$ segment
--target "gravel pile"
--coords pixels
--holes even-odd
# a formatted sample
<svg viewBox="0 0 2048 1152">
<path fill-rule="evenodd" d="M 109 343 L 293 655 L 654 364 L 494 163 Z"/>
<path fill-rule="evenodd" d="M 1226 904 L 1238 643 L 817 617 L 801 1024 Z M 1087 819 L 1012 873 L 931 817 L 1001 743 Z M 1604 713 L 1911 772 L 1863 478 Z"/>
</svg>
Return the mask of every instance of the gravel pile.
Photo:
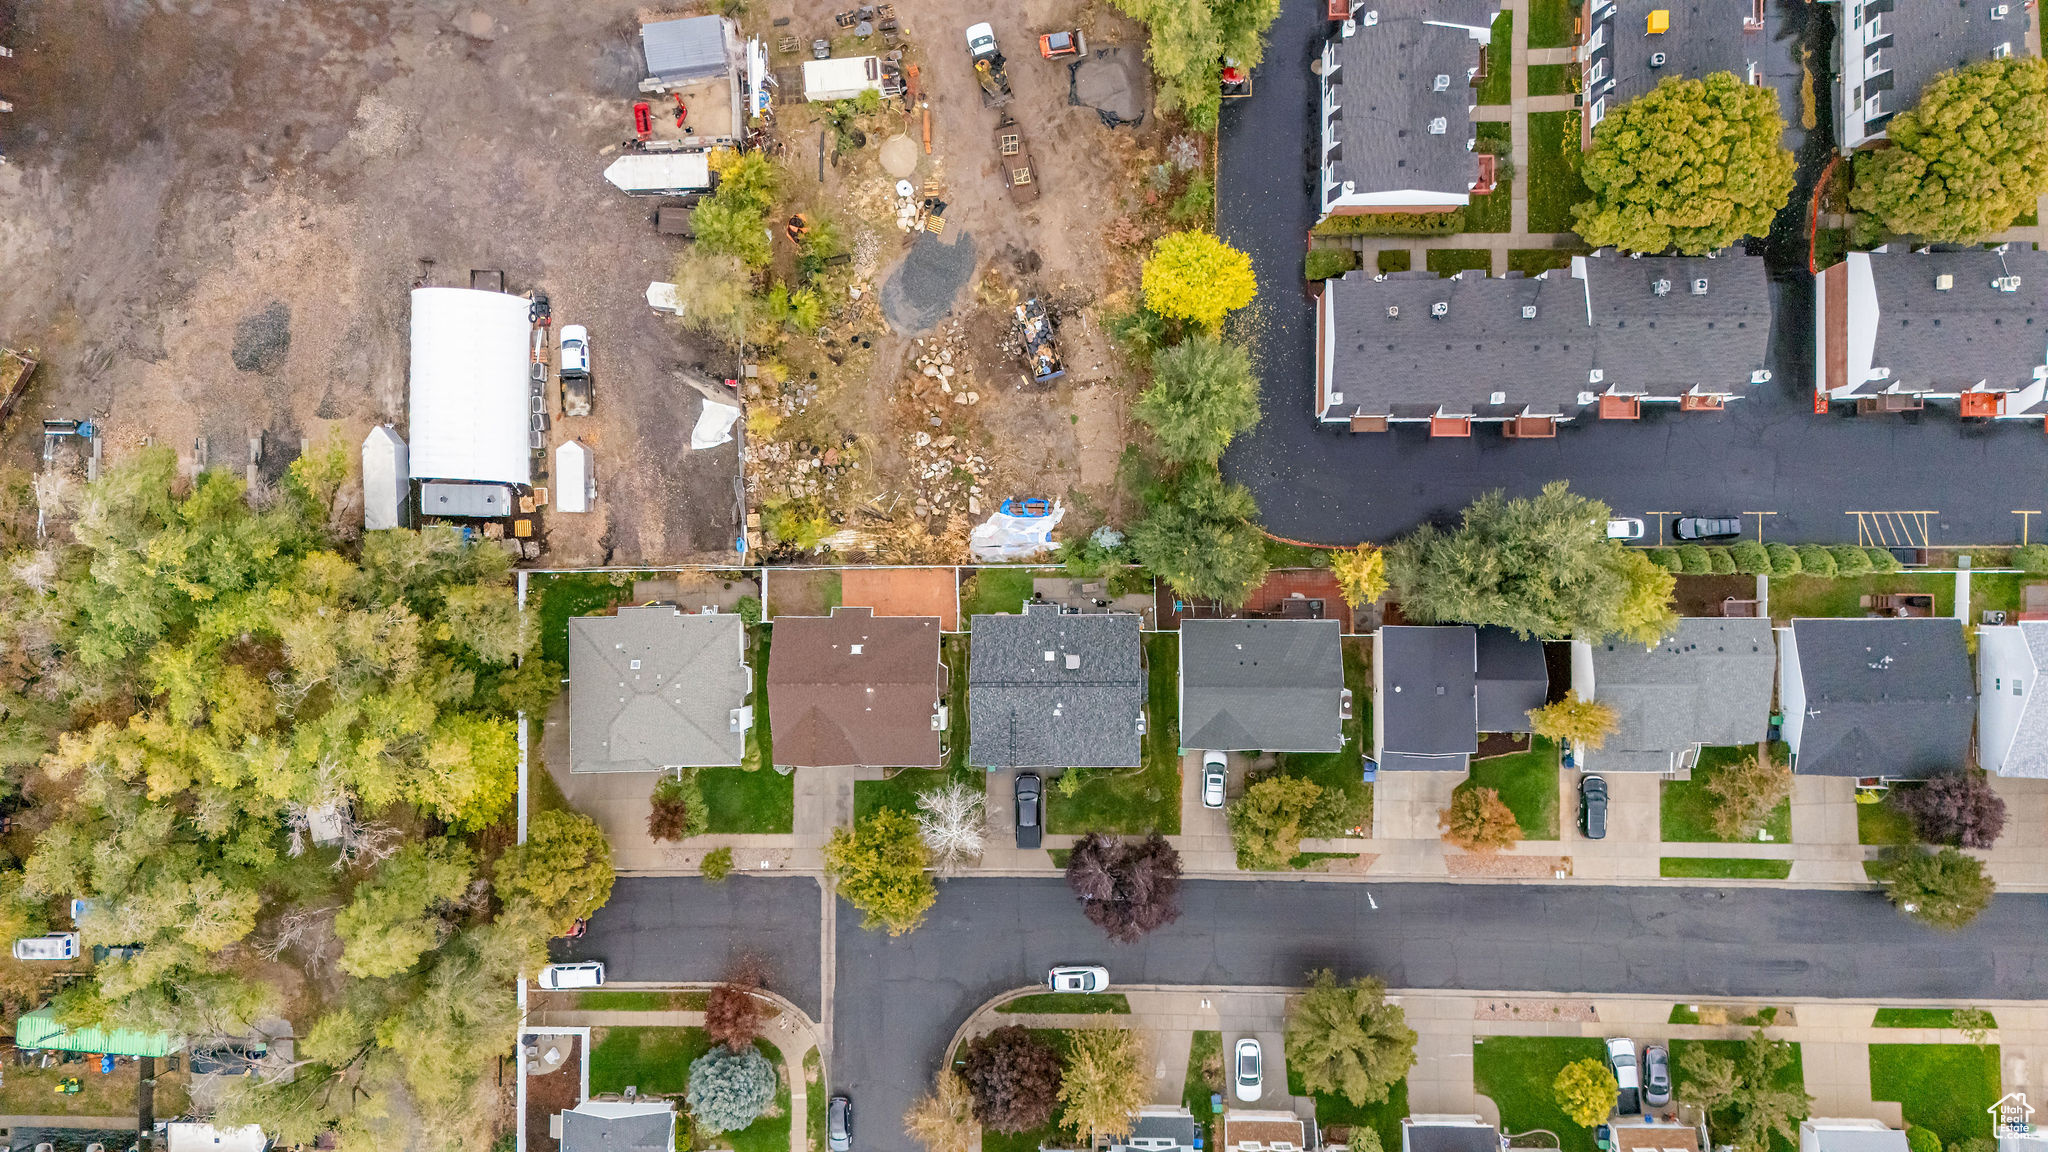
<svg viewBox="0 0 2048 1152">
<path fill-rule="evenodd" d="M 879 304 L 890 326 L 900 333 L 915 334 L 931 330 L 951 309 L 958 294 L 973 274 L 976 250 L 971 236 L 963 232 L 950 245 L 929 234 L 920 237 L 883 285 Z"/>
<path fill-rule="evenodd" d="M 231 359 L 237 369 L 246 372 L 268 373 L 282 366 L 290 346 L 290 309 L 282 302 L 273 302 L 260 312 L 243 318 L 237 325 Z"/>
</svg>

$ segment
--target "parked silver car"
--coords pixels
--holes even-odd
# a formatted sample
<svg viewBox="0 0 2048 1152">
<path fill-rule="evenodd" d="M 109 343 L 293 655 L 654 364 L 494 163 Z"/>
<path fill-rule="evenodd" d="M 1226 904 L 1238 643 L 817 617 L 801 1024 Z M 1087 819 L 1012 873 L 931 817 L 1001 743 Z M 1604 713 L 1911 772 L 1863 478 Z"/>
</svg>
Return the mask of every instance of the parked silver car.
<svg viewBox="0 0 2048 1152">
<path fill-rule="evenodd" d="M 1205 808 L 1220 809 L 1225 805 L 1227 781 L 1227 757 L 1225 753 L 1211 750 L 1203 753 L 1202 792 L 1202 803 Z"/>
</svg>

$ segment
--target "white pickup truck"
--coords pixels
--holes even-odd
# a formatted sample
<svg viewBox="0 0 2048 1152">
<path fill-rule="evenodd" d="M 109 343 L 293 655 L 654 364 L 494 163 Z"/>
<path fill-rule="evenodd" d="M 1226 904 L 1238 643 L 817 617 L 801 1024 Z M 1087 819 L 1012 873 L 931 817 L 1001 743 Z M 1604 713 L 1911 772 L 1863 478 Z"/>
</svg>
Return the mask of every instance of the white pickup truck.
<svg viewBox="0 0 2048 1152">
<path fill-rule="evenodd" d="M 1635 1115 L 1641 1112 L 1640 1092 L 1641 1081 L 1635 1046 L 1630 1038 L 1614 1038 L 1606 1041 L 1609 1061 L 1619 1088 L 1616 1110 L 1621 1115 Z"/>
</svg>

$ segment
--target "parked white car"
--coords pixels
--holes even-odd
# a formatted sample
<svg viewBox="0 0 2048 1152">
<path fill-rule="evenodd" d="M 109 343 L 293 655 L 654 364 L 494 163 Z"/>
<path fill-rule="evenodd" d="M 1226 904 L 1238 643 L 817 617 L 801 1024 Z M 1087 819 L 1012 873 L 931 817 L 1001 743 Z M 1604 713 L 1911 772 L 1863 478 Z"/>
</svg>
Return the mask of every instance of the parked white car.
<svg viewBox="0 0 2048 1152">
<path fill-rule="evenodd" d="M 988 22 L 973 24 L 966 31 L 965 35 L 970 58 L 974 60 L 995 56 L 997 52 L 997 46 L 992 27 Z"/>
<path fill-rule="evenodd" d="M 1632 1040 L 1627 1038 L 1614 1038 L 1606 1041 L 1609 1061 L 1619 1087 L 1616 1111 L 1622 1115 L 1635 1115 L 1641 1112 L 1640 1092 L 1641 1082 L 1635 1046 Z"/>
<path fill-rule="evenodd" d="M 67 932 L 17 939 L 13 944 L 13 956 L 18 960 L 28 961 L 39 960 L 67 960 L 77 958 L 80 954 L 80 935 L 76 932 Z"/>
<path fill-rule="evenodd" d="M 1095 993 L 1105 991 L 1109 986 L 1109 978 L 1106 968 L 1098 966 L 1060 966 L 1049 970 L 1046 984 L 1050 991 L 1064 993 Z"/>
<path fill-rule="evenodd" d="M 1607 520 L 1607 538 L 1614 540 L 1632 540 L 1641 539 L 1645 533 L 1644 521 L 1639 518 L 1615 518 Z"/>
<path fill-rule="evenodd" d="M 1235 1047 L 1234 1072 L 1233 1081 L 1235 1098 L 1240 1102 L 1249 1103 L 1257 1102 L 1263 1094 L 1262 1063 L 1262 1051 L 1258 1039 L 1247 1037 L 1239 1040 Z"/>
<path fill-rule="evenodd" d="M 538 983 L 543 989 L 567 989 L 600 987 L 605 981 L 605 969 L 602 962 L 593 961 L 588 962 L 561 964 L 551 964 L 544 967 L 539 974 Z"/>
<path fill-rule="evenodd" d="M 1205 808 L 1218 809 L 1224 807 L 1226 797 L 1227 775 L 1227 756 L 1224 752 L 1211 750 L 1203 753 L 1202 792 L 1202 803 Z"/>
</svg>

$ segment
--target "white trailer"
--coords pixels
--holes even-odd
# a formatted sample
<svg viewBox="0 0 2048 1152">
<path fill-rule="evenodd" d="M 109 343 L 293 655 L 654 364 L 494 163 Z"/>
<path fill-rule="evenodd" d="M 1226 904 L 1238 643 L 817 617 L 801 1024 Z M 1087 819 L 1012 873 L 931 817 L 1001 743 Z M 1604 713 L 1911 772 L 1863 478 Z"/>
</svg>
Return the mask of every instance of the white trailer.
<svg viewBox="0 0 2048 1152">
<path fill-rule="evenodd" d="M 883 80 L 880 58 L 873 56 L 806 61 L 803 65 L 805 99 L 811 102 L 857 98 L 863 91 L 883 91 Z"/>
<path fill-rule="evenodd" d="M 622 190 L 635 195 L 677 195 L 710 190 L 711 178 L 707 152 L 636 152 L 620 156 L 604 172 L 605 179 Z"/>
</svg>

